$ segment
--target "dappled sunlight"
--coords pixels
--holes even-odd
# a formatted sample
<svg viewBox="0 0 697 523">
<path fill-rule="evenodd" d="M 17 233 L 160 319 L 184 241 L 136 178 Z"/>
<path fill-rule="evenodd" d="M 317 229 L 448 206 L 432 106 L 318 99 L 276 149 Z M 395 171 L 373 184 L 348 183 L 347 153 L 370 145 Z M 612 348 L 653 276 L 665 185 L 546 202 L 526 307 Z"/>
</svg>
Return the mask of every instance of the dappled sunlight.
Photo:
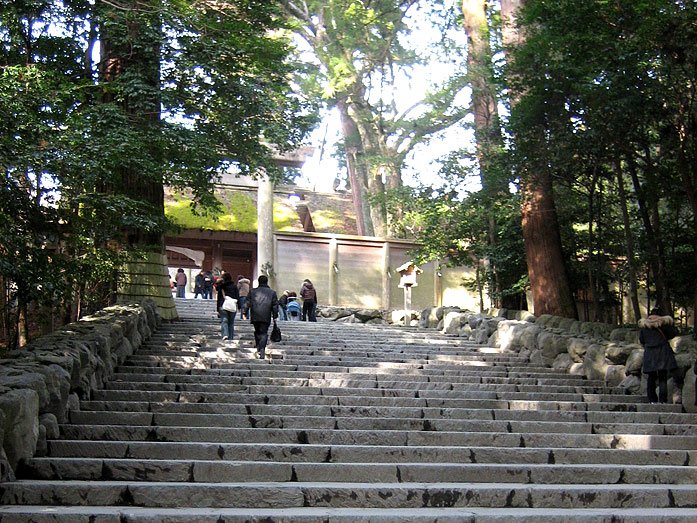
<svg viewBox="0 0 697 523">
<path fill-rule="evenodd" d="M 479 353 L 490 354 L 505 354 L 509 352 L 503 349 L 492 347 L 476 347 L 475 351 Z"/>
<path fill-rule="evenodd" d="M 536 401 L 509 401 L 509 410 L 528 411 L 535 411 L 544 409 L 545 403 Z"/>
</svg>

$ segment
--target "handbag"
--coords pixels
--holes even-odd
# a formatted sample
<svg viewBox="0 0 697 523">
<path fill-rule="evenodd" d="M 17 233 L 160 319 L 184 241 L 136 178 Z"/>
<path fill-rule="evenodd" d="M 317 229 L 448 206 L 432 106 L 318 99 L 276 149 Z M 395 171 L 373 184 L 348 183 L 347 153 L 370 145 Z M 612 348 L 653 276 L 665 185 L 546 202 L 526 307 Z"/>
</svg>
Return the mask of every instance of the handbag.
<svg viewBox="0 0 697 523">
<path fill-rule="evenodd" d="M 222 306 L 222 309 L 229 312 L 237 312 L 237 300 L 231 297 L 227 296 L 225 296 Z"/>
<path fill-rule="evenodd" d="M 270 340 L 273 342 L 279 342 L 282 340 L 282 336 L 281 331 L 276 322 L 276 320 L 273 321 L 273 326 L 272 331 L 270 336 Z"/>
</svg>

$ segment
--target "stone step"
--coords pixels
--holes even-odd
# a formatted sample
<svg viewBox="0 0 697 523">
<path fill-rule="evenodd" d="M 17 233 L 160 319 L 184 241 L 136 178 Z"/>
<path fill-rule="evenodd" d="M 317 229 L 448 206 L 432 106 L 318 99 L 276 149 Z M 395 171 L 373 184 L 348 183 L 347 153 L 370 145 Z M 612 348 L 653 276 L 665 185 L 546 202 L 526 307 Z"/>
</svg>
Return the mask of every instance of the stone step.
<svg viewBox="0 0 697 523">
<path fill-rule="evenodd" d="M 310 387 L 321 387 L 340 382 L 358 388 L 381 388 L 390 387 L 394 384 L 403 384 L 407 386 L 426 386 L 430 388 L 439 387 L 447 390 L 464 386 L 476 387 L 481 390 L 516 392 L 543 392 L 572 393 L 612 393 L 615 389 L 597 381 L 589 382 L 580 382 L 570 385 L 564 385 L 546 380 L 539 380 L 532 378 L 490 378 L 475 376 L 450 376 L 446 377 L 437 375 L 423 376 L 404 374 L 393 375 L 387 374 L 349 373 L 308 373 L 300 371 L 283 372 L 269 371 L 267 372 L 241 372 L 225 375 L 198 374 L 194 375 L 183 375 L 116 373 L 112 382 L 122 385 L 132 383 L 140 386 L 146 383 L 150 384 L 146 389 L 158 388 L 164 384 L 172 386 L 196 384 L 204 386 L 235 385 L 272 385 Z"/>
<path fill-rule="evenodd" d="M 691 508 L 697 506 L 697 489 L 694 485 L 602 484 L 575 484 L 555 485 L 524 483 L 509 483 L 503 484 L 447 482 L 419 483 L 398 482 L 356 483 L 324 482 L 312 483 L 284 482 L 182 483 L 175 482 L 89 481 L 73 481 L 22 480 L 4 484 L 0 493 L 0 504 L 14 504 L 21 500 L 24 505 L 121 506 L 125 504 L 143 507 L 177 508 L 194 506 L 198 507 L 295 508 L 307 507 L 344 508 L 424 508 L 435 507 L 544 508 L 548 507 L 584 509 L 591 508 Z"/>
<path fill-rule="evenodd" d="M 126 412 L 101 412 L 71 411 L 69 422 L 76 425 L 161 426 L 207 427 L 253 428 L 262 427 L 353 430 L 406 430 L 411 431 L 521 433 L 534 432 L 578 434 L 615 434 L 676 435 L 697 436 L 697 426 L 686 424 L 599 423 L 576 422 L 463 419 L 335 416 L 251 415 Z"/>
<path fill-rule="evenodd" d="M 697 518 L 697 509 L 687 508 L 619 508 L 571 509 L 555 508 L 533 509 L 521 507 L 511 508 L 486 508 L 482 507 L 385 509 L 375 508 L 313 508 L 309 507 L 273 509 L 265 508 L 149 508 L 121 506 L 107 507 L 92 507 L 40 505 L 31 508 L 21 507 L 1 507 L 4 523 L 91 523 L 151 523 L 165 521 L 172 523 L 222 523 L 247 523 L 251 521 L 262 521 L 270 523 L 354 523 L 358 521 L 368 522 L 402 523 L 406 521 L 417 523 L 502 523 L 513 521 L 525 523 L 584 523 L 600 521 L 647 523 L 693 521 Z"/>
<path fill-rule="evenodd" d="M 430 352 L 423 352 L 387 351 L 378 353 L 366 351 L 354 350 L 341 352 L 331 349 L 303 349 L 283 350 L 271 343 L 268 349 L 279 356 L 276 357 L 285 361 L 295 361 L 302 359 L 305 366 L 314 362 L 330 361 L 341 362 L 346 366 L 350 362 L 356 362 L 358 367 L 377 362 L 414 363 L 422 365 L 437 361 L 457 364 L 485 366 L 492 364 L 505 365 L 525 363 L 525 357 L 494 354 L 481 354 L 462 352 L 455 352 L 448 354 L 434 354 Z M 132 361 L 164 360 L 185 357 L 196 357 L 202 352 L 208 352 L 214 349 L 218 351 L 218 347 L 211 346 L 194 350 L 163 350 L 155 351 L 142 350 Z M 236 345 L 227 345 L 228 351 L 234 351 Z"/>
<path fill-rule="evenodd" d="M 368 485 L 376 483 L 440 483 L 447 477 L 449 483 L 467 483 L 559 485 L 583 484 L 587 485 L 622 484 L 644 485 L 665 484 L 694 486 L 697 496 L 697 467 L 653 465 L 575 464 L 515 464 L 439 462 L 435 464 L 400 462 L 347 463 L 207 460 L 195 459 L 161 459 L 61 458 L 53 457 L 28 459 L 21 472 L 21 476 L 41 480 L 119 481 L 152 482 L 227 483 L 254 482 L 294 482 L 305 484 L 322 482 L 335 483 L 359 483 Z"/>
<path fill-rule="evenodd" d="M 391 406 L 387 408 L 379 406 L 307 405 L 290 404 L 286 405 L 277 405 L 264 402 L 265 397 L 257 396 L 257 402 L 252 402 L 253 396 L 245 403 L 189 403 L 128 401 L 83 401 L 80 405 L 81 411 L 112 412 L 188 413 L 198 414 L 283 415 L 290 413 L 300 416 L 340 416 L 463 419 L 532 421 L 559 421 L 583 423 L 611 423 L 615 422 L 661 424 L 694 424 L 694 416 L 688 413 L 672 412 L 622 412 L 567 410 L 509 410 L 505 408 L 447 408 L 408 406 Z"/>
<path fill-rule="evenodd" d="M 161 368 L 156 372 L 147 372 L 145 367 L 121 367 L 113 374 L 112 381 L 190 382 L 195 381 L 223 382 L 241 377 L 324 379 L 345 378 L 384 379 L 389 376 L 393 379 L 427 382 L 435 380 L 450 380 L 455 383 L 506 384 L 551 386 L 562 387 L 595 387 L 610 388 L 601 380 L 565 379 L 553 377 L 538 377 L 510 376 L 503 372 L 482 372 L 469 371 L 445 373 L 436 369 L 401 369 L 370 369 L 362 368 L 343 370 L 320 371 L 309 369 L 294 369 L 288 370 L 274 366 L 221 369 L 202 369 L 185 373 L 175 373 L 171 376 Z"/>
<path fill-rule="evenodd" d="M 311 382 L 304 380 L 287 380 L 282 384 L 271 384 L 264 380 L 251 380 L 243 380 L 238 384 L 127 382 L 109 382 L 100 396 L 106 398 L 104 394 L 120 391 L 138 391 L 143 395 L 138 399 L 147 399 L 149 394 L 161 392 L 198 392 L 207 394 L 216 393 L 220 394 L 238 392 L 245 390 L 259 394 L 283 394 L 308 396 L 308 402 L 312 396 L 329 395 L 380 396 L 389 395 L 403 397 L 412 397 L 417 396 L 430 399 L 447 398 L 518 400 L 527 401 L 605 402 L 620 403 L 632 403 L 632 397 L 597 392 L 593 390 L 555 393 L 553 387 L 540 387 L 535 391 L 487 391 L 475 386 L 441 383 L 382 382 L 351 380 L 318 380 Z"/>
<path fill-rule="evenodd" d="M 475 397 L 463 398 L 461 392 L 452 390 L 449 398 L 443 392 L 440 398 L 423 396 L 425 391 L 416 391 L 409 395 L 395 396 L 391 390 L 391 395 L 384 397 L 381 389 L 372 389 L 375 396 L 353 396 L 348 389 L 335 389 L 325 388 L 320 395 L 310 396 L 313 405 L 427 407 L 440 408 L 481 408 L 525 410 L 633 412 L 666 412 L 679 413 L 683 410 L 680 405 L 637 403 L 558 401 L 535 401 L 498 398 L 496 393 L 482 392 Z M 240 387 L 240 391 L 225 393 L 180 391 L 152 391 L 120 390 L 101 390 L 93 392 L 93 398 L 98 401 L 138 401 L 196 403 L 244 403 L 249 402 L 282 405 L 292 404 L 307 405 L 310 401 L 305 391 L 289 388 L 281 393 L 272 393 L 261 390 L 257 387 Z"/>
<path fill-rule="evenodd" d="M 232 365 L 225 367 L 219 365 L 213 367 L 185 369 L 177 368 L 168 369 L 161 367 L 137 366 L 132 364 L 119 366 L 115 369 L 117 373 L 152 374 L 230 375 L 252 374 L 262 371 L 267 375 L 285 373 L 290 376 L 298 375 L 292 373 L 305 373 L 309 375 L 326 374 L 327 372 L 380 374 L 427 376 L 433 375 L 442 376 L 477 376 L 485 383 L 500 378 L 551 380 L 568 383 L 604 383 L 600 380 L 587 380 L 581 375 L 565 375 L 561 373 L 539 372 L 528 371 L 523 372 L 513 367 L 502 367 L 458 366 L 459 370 L 453 370 L 449 367 L 431 364 L 427 366 L 406 364 L 384 365 L 379 368 L 373 367 L 368 371 L 365 366 L 357 367 L 291 365 L 274 360 L 273 367 L 239 360 Z"/>
<path fill-rule="evenodd" d="M 517 447 L 557 447 L 614 448 L 629 449 L 646 448 L 668 450 L 688 450 L 697 449 L 697 435 L 648 435 L 609 432 L 605 434 L 579 433 L 527 432 L 522 433 L 493 431 L 462 432 L 419 429 L 381 430 L 377 429 L 365 430 L 326 428 L 313 429 L 304 427 L 286 428 L 276 426 L 251 428 L 239 427 L 214 427 L 106 425 L 60 425 L 61 434 L 63 438 L 74 439 L 119 441 L 214 442 L 227 443 L 240 442 L 273 444 L 277 443 L 366 445 L 371 444 L 387 445 L 488 446 Z"/>
<path fill-rule="evenodd" d="M 166 460 L 175 457 L 196 460 L 261 461 L 339 463 L 413 463 L 528 464 L 575 464 L 579 465 L 602 464 L 662 466 L 687 466 L 694 467 L 697 463 L 697 450 L 654 450 L 643 448 L 630 449 L 606 448 L 514 447 L 510 448 L 487 446 L 442 446 L 436 447 L 412 445 L 407 446 L 371 445 L 329 445 L 286 443 L 272 444 L 246 443 L 124 441 L 93 441 L 81 439 L 77 440 L 53 440 L 49 442 L 51 456 L 58 457 L 129 459 L 151 459 Z"/>
</svg>

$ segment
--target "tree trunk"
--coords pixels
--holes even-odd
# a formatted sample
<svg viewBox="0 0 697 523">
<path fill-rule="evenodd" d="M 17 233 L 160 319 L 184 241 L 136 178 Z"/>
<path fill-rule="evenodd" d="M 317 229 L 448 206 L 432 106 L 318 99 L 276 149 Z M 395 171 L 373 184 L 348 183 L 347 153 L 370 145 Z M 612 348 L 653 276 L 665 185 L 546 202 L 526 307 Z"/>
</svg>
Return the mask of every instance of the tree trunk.
<svg viewBox="0 0 697 523">
<path fill-rule="evenodd" d="M 535 175 L 529 174 L 521 181 L 522 205 L 522 229 L 535 315 L 549 314 L 559 316 L 573 318 L 577 317 L 576 309 L 566 270 L 565 260 L 562 253 L 561 238 L 553 196 L 551 177 L 546 169 L 538 167 Z"/>
<path fill-rule="evenodd" d="M 661 257 L 659 247 L 661 241 L 656 232 L 655 225 L 651 218 L 651 206 L 646 198 L 644 189 L 641 184 L 633 157 L 628 156 L 627 160 L 628 162 L 629 170 L 638 204 L 639 211 L 647 238 L 647 248 L 650 268 L 656 294 L 656 299 L 655 304 L 662 306 L 667 314 L 672 309 L 668 295 L 668 290 L 662 267 L 666 265 L 661 262 Z"/>
<path fill-rule="evenodd" d="M 593 321 L 598 321 L 600 303 L 598 294 L 599 290 L 599 286 L 594 277 L 594 215 L 594 204 L 595 200 L 594 195 L 597 178 L 594 174 L 589 190 L 588 201 L 589 208 L 588 211 L 588 243 L 587 247 L 588 253 L 588 258 L 586 263 L 589 289 L 593 300 Z"/>
<path fill-rule="evenodd" d="M 624 185 L 624 180 L 621 167 L 621 161 L 617 158 L 614 163 L 618 187 L 618 193 L 623 222 L 625 241 L 625 250 L 627 261 L 627 265 L 629 285 L 629 294 L 632 307 L 634 322 L 638 322 L 641 317 L 641 313 L 640 304 L 638 296 L 638 283 L 634 259 L 635 248 L 631 228 L 631 222 L 628 209 L 626 191 Z"/>
<path fill-rule="evenodd" d="M 462 0 L 463 22 L 468 39 L 468 51 L 467 58 L 468 74 L 471 78 L 472 104 L 474 115 L 476 150 L 480 173 L 481 189 L 484 207 L 489 209 L 486 219 L 488 228 L 487 235 L 489 249 L 493 251 L 497 242 L 497 224 L 492 202 L 498 195 L 507 192 L 507 187 L 493 171 L 493 161 L 497 153 L 503 146 L 503 142 L 497 108 L 497 100 L 493 83 L 493 77 L 488 22 L 486 14 L 486 0 Z M 507 306 L 503 299 L 503 285 L 494 260 L 488 259 L 493 276 L 495 302 L 497 306 Z"/>
<path fill-rule="evenodd" d="M 127 0 L 117 7 L 103 0 L 99 5 L 103 16 L 100 27 L 102 32 L 101 47 L 100 80 L 106 85 L 114 83 L 115 89 L 104 88 L 103 103 L 117 103 L 126 114 L 134 128 L 142 132 L 144 137 L 155 137 L 160 131 L 160 51 L 161 25 L 158 0 L 151 0 L 145 4 L 140 0 Z M 139 302 L 147 298 L 153 298 L 158 306 L 163 319 L 175 319 L 177 315 L 169 284 L 163 232 L 146 230 L 136 227 L 125 231 L 128 247 L 134 248 L 134 255 L 124 266 L 119 276 L 118 302 Z M 143 144 L 146 160 L 140 164 L 149 168 L 142 169 L 132 166 L 122 166 L 116 173 L 110 188 L 113 192 L 135 200 L 147 203 L 157 217 L 164 217 L 164 194 L 161 168 L 163 163 L 156 140 Z M 117 102 L 112 95 L 120 81 L 137 78 L 137 89 L 122 90 Z"/>
<path fill-rule="evenodd" d="M 577 317 L 575 304 L 566 269 L 565 261 L 562 250 L 560 230 L 554 200 L 551 173 L 547 167 L 531 165 L 528 171 L 521 174 L 520 188 L 522 199 L 522 225 L 528 272 L 533 300 L 533 311 L 535 315 L 550 314 L 573 318 Z M 518 45 L 524 41 L 524 37 L 518 29 L 516 21 L 516 12 L 524 4 L 524 0 L 501 0 L 502 36 L 507 47 Z M 512 99 L 511 104 L 513 109 L 517 100 Z"/>
<path fill-rule="evenodd" d="M 357 127 L 355 123 L 349 114 L 348 110 L 348 106 L 345 100 L 340 99 L 337 104 L 340 113 L 342 134 L 346 153 L 347 167 L 350 185 L 351 185 L 352 199 L 358 232 L 359 235 L 368 236 L 373 236 L 374 232 L 369 205 L 365 204 L 366 200 L 365 194 L 366 190 L 365 174 L 358 162 L 358 153 L 361 148 L 360 138 Z"/>
<path fill-rule="evenodd" d="M 363 205 L 369 207 L 373 228 L 375 235 L 383 237 L 388 236 L 386 206 L 384 202 L 386 182 L 393 188 L 401 187 L 401 177 L 393 165 L 385 162 L 385 136 L 373 123 L 374 118 L 370 109 L 364 101 L 365 87 L 357 81 L 352 84 L 352 93 L 347 98 L 347 110 L 356 127 L 360 141 L 361 157 L 367 183 L 367 193 L 373 200 L 364 199 Z"/>
</svg>

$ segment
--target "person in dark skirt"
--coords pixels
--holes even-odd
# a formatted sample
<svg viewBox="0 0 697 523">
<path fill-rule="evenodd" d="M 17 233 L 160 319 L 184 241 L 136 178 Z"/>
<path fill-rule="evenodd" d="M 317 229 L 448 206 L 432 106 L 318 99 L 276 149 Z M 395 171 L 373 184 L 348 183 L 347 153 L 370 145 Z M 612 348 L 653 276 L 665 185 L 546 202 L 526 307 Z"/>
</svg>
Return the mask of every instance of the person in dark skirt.
<svg viewBox="0 0 697 523">
<path fill-rule="evenodd" d="M 650 403 L 668 403 L 668 396 L 667 381 L 670 373 L 678 367 L 674 353 L 669 343 L 676 335 L 672 317 L 665 315 L 659 307 L 655 307 L 650 312 L 649 316 L 639 321 L 640 332 L 639 336 L 640 342 L 644 348 L 644 354 L 642 370 L 647 377 L 647 396 Z M 658 384 L 658 394 L 655 392 Z"/>
</svg>

